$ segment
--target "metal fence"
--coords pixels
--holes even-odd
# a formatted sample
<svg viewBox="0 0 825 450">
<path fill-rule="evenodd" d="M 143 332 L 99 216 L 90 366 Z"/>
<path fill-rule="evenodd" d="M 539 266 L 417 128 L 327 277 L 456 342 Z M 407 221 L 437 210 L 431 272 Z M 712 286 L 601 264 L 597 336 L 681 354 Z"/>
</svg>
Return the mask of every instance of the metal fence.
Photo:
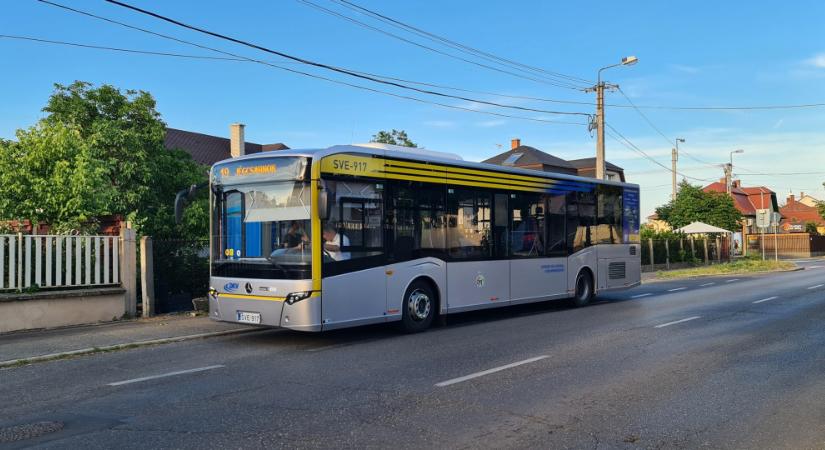
<svg viewBox="0 0 825 450">
<path fill-rule="evenodd" d="M 209 240 L 152 240 L 154 283 L 154 291 L 155 313 L 163 313 L 193 310 L 192 299 L 206 296 L 209 286 Z"/>
<path fill-rule="evenodd" d="M 119 260 L 120 252 L 120 241 L 118 237 L 103 236 L 18 235 L 0 235 L 0 291 L 48 288 L 83 287 L 120 284 Z"/>
<path fill-rule="evenodd" d="M 730 261 L 729 242 L 728 238 L 674 238 L 672 239 L 643 239 L 641 243 L 641 263 L 644 271 L 663 270 L 673 269 L 720 262 Z"/>
</svg>

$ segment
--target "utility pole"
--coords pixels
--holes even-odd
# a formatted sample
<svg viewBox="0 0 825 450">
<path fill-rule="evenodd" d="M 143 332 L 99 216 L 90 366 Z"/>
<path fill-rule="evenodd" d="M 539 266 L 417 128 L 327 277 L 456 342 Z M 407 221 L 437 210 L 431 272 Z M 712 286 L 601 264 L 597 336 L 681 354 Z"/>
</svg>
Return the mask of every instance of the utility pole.
<svg viewBox="0 0 825 450">
<path fill-rule="evenodd" d="M 678 152 L 677 148 L 672 148 L 672 190 L 671 199 L 674 200 L 676 199 L 677 189 L 677 170 Z"/>
<path fill-rule="evenodd" d="M 676 200 L 677 190 L 677 163 L 679 154 L 679 150 L 678 146 L 680 142 L 684 143 L 686 139 L 680 138 L 676 138 L 675 143 L 675 148 L 672 149 L 672 200 Z"/>
<path fill-rule="evenodd" d="M 731 195 L 732 187 L 732 166 L 729 162 L 724 165 L 724 172 L 726 187 L 726 191 L 729 196 Z"/>
<path fill-rule="evenodd" d="M 605 135 L 604 106 L 604 92 L 605 84 L 603 81 L 599 80 L 595 88 L 597 96 L 596 114 L 597 130 L 596 168 L 596 179 L 603 180 L 605 177 Z"/>
<path fill-rule="evenodd" d="M 596 179 L 605 180 L 605 140 L 604 136 L 605 132 L 604 107 L 604 91 L 607 84 L 601 80 L 601 72 L 606 69 L 619 66 L 629 66 L 638 62 L 638 58 L 634 56 L 629 56 L 622 59 L 620 63 L 604 67 L 599 70 L 597 76 L 597 84 L 592 88 L 585 89 L 585 93 L 595 91 L 597 95 L 595 124 L 597 133 L 596 162 L 595 173 Z"/>
</svg>

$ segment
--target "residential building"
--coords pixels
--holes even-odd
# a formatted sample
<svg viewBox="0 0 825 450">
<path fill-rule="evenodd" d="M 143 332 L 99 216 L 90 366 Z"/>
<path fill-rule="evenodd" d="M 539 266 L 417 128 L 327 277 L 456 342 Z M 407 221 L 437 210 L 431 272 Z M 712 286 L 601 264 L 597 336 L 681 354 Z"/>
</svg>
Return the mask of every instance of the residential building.
<svg viewBox="0 0 825 450">
<path fill-rule="evenodd" d="M 740 180 L 732 180 L 731 185 L 731 196 L 733 199 L 735 207 L 742 213 L 743 219 L 743 234 L 754 234 L 759 233 L 756 223 L 757 210 L 764 209 L 768 209 L 771 213 L 779 211 L 777 199 L 775 192 L 764 186 L 750 187 L 743 187 Z M 727 193 L 726 181 L 724 178 L 717 182 L 712 183 L 702 188 L 706 192 L 714 192 Z"/>
<path fill-rule="evenodd" d="M 522 145 L 520 139 L 511 139 L 511 149 L 483 161 L 484 163 L 508 166 L 543 171 L 590 177 L 595 177 L 595 158 L 587 158 L 568 161 L 530 146 Z M 625 181 L 623 169 L 606 161 L 606 178 L 610 180 Z"/>
<path fill-rule="evenodd" d="M 231 124 L 230 129 L 230 138 L 226 138 L 172 128 L 167 128 L 164 143 L 165 147 L 169 149 L 177 148 L 185 151 L 190 154 L 195 161 L 201 164 L 210 165 L 222 160 L 249 154 L 271 151 L 289 149 L 284 143 L 264 144 L 259 144 L 245 141 L 244 136 L 245 126 L 241 124 Z"/>
<path fill-rule="evenodd" d="M 805 232 L 805 227 L 806 223 L 811 222 L 816 223 L 819 234 L 825 234 L 825 220 L 819 213 L 818 207 L 804 203 L 794 198 L 796 197 L 792 194 L 788 196 L 786 204 L 779 209 L 782 215 L 782 219 L 780 226 L 784 232 L 797 233 Z"/>
<path fill-rule="evenodd" d="M 656 232 L 662 232 L 671 231 L 672 227 L 668 223 L 663 220 L 661 220 L 657 214 L 653 213 L 647 217 L 647 221 L 644 225 L 652 230 Z"/>
<path fill-rule="evenodd" d="M 800 192 L 800 197 L 795 201 L 801 204 L 812 207 L 817 207 L 821 201 L 821 200 L 815 198 L 809 195 L 804 192 Z"/>
</svg>

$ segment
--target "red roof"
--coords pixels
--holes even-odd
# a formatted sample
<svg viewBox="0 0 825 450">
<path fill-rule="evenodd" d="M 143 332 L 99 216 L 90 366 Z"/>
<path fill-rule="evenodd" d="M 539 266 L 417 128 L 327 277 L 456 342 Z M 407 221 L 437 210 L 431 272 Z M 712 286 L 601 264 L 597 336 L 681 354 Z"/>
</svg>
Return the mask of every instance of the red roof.
<svg viewBox="0 0 825 450">
<path fill-rule="evenodd" d="M 807 222 L 812 222 L 816 223 L 820 226 L 825 226 L 825 220 L 819 213 L 818 209 L 804 204 L 797 201 L 790 200 L 787 204 L 780 209 L 783 219 L 782 223 L 803 224 Z"/>
<path fill-rule="evenodd" d="M 756 209 L 772 209 L 773 200 L 775 195 L 773 191 L 768 188 L 763 186 L 753 187 L 742 187 L 734 185 L 731 190 L 731 195 L 734 201 L 735 206 L 744 216 L 756 216 Z M 726 184 L 722 182 L 714 182 L 704 187 L 702 191 L 709 192 L 714 192 L 727 193 Z"/>
<path fill-rule="evenodd" d="M 199 133 L 171 128 L 167 128 L 164 143 L 165 147 L 169 149 L 177 148 L 185 151 L 190 154 L 196 162 L 207 165 L 211 165 L 217 162 L 231 157 L 230 146 L 230 139 Z M 249 142 L 245 142 L 245 153 L 250 154 L 268 151 L 290 149 L 282 143 L 270 144 L 260 144 Z"/>
</svg>

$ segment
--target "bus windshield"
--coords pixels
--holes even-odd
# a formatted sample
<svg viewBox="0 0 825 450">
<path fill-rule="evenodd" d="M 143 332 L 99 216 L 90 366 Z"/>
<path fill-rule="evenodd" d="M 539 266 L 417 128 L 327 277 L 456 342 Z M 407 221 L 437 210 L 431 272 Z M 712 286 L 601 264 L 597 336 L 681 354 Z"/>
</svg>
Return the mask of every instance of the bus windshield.
<svg viewBox="0 0 825 450">
<path fill-rule="evenodd" d="M 311 279 L 310 212 L 310 182 L 300 181 L 277 182 L 213 187 L 213 231 L 212 236 L 213 262 L 213 275 L 246 278 L 289 279 Z"/>
</svg>

